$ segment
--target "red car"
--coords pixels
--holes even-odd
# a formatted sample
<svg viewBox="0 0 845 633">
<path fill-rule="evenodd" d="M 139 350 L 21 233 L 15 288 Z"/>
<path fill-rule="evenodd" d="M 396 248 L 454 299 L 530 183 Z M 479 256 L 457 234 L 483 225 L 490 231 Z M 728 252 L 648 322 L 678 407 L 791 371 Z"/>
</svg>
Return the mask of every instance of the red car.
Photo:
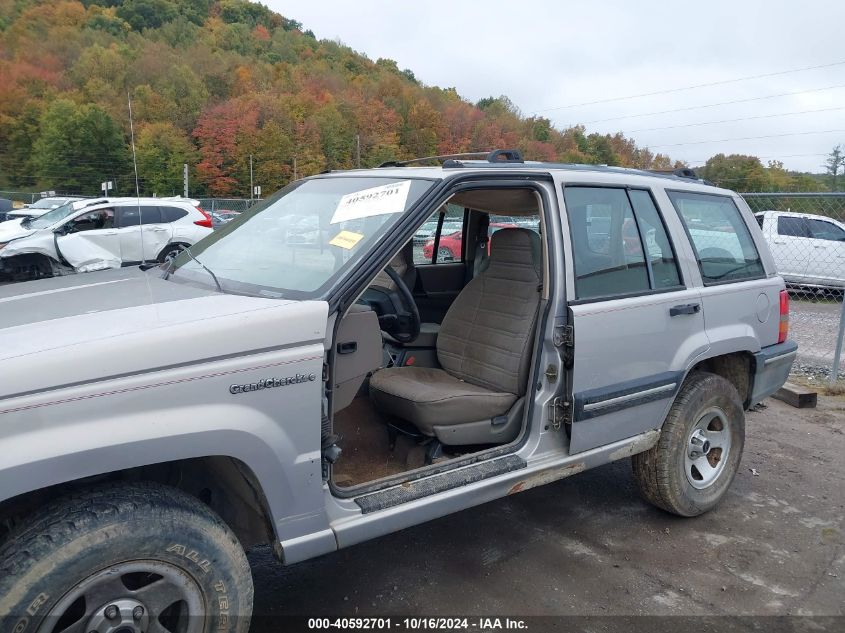
<svg viewBox="0 0 845 633">
<path fill-rule="evenodd" d="M 438 250 L 437 262 L 460 260 L 462 247 L 462 230 L 445 235 L 441 235 Z M 491 235 L 497 231 L 504 228 L 518 228 L 515 224 L 509 223 L 494 222 L 489 225 L 488 235 Z M 423 245 L 423 254 L 426 260 L 430 261 L 432 257 L 434 245 L 434 239 L 430 239 Z M 490 242 L 488 240 L 488 253 L 489 255 Z"/>
</svg>

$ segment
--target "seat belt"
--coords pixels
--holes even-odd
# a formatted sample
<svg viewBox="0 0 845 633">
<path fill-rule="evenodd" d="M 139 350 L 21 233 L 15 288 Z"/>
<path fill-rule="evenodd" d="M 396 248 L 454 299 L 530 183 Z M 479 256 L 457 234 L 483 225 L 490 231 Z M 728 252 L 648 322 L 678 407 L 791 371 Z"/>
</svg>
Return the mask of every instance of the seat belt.
<svg viewBox="0 0 845 633">
<path fill-rule="evenodd" d="M 476 247 L 473 259 L 473 269 L 472 276 L 475 277 L 483 270 L 483 266 L 489 255 L 488 242 L 489 244 L 489 215 L 485 213 L 480 216 L 478 224 L 478 230 L 476 238 Z"/>
</svg>

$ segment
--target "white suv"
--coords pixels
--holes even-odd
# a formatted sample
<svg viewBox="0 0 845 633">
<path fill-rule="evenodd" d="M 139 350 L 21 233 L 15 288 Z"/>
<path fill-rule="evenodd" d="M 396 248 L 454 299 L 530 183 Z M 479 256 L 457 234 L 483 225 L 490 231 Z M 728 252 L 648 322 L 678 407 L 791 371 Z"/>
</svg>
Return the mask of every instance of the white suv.
<svg viewBox="0 0 845 633">
<path fill-rule="evenodd" d="M 212 232 L 212 219 L 198 205 L 198 201 L 182 198 L 100 198 L 102 199 L 72 201 L 36 218 L 15 219 L 0 223 L 0 277 L 22 280 L 78 272 L 86 272 L 154 261 L 164 261 Z"/>
<path fill-rule="evenodd" d="M 755 214 L 773 256 L 777 270 L 788 285 L 811 287 L 826 289 L 840 289 L 845 287 L 845 224 L 824 216 L 770 210 Z"/>
</svg>

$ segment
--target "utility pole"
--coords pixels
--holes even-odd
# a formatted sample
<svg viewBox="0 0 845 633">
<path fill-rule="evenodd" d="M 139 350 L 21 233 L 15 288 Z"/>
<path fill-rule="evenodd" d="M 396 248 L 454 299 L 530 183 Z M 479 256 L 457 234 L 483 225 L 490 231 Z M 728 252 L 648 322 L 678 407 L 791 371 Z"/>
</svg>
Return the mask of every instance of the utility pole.
<svg viewBox="0 0 845 633">
<path fill-rule="evenodd" d="M 253 191 L 254 191 L 253 178 L 253 156 L 251 153 L 249 157 L 250 163 L 250 199 L 252 202 L 254 194 Z"/>
<path fill-rule="evenodd" d="M 297 180 L 297 158 L 298 157 L 294 156 L 293 163 L 293 177 L 294 181 Z"/>
<path fill-rule="evenodd" d="M 359 170 L 361 166 L 360 153 L 360 134 L 356 134 L 356 159 L 357 167 Z"/>
<path fill-rule="evenodd" d="M 183 164 L 183 197 L 188 198 L 189 196 L 189 179 L 188 164 Z"/>
</svg>

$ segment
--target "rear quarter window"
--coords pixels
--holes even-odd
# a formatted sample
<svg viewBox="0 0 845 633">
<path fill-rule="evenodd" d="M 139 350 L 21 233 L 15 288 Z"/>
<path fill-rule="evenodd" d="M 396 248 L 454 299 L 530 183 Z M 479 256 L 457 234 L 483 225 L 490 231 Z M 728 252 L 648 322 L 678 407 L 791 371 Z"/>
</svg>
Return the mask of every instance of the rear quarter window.
<svg viewBox="0 0 845 633">
<path fill-rule="evenodd" d="M 188 215 L 188 211 L 182 208 L 170 206 L 161 206 L 162 221 L 167 223 L 176 221 Z"/>
<path fill-rule="evenodd" d="M 683 222 L 696 254 L 704 284 L 710 285 L 765 277 L 765 273 L 758 251 L 743 217 L 733 200 L 727 196 L 681 191 L 666 191 Z"/>
</svg>

